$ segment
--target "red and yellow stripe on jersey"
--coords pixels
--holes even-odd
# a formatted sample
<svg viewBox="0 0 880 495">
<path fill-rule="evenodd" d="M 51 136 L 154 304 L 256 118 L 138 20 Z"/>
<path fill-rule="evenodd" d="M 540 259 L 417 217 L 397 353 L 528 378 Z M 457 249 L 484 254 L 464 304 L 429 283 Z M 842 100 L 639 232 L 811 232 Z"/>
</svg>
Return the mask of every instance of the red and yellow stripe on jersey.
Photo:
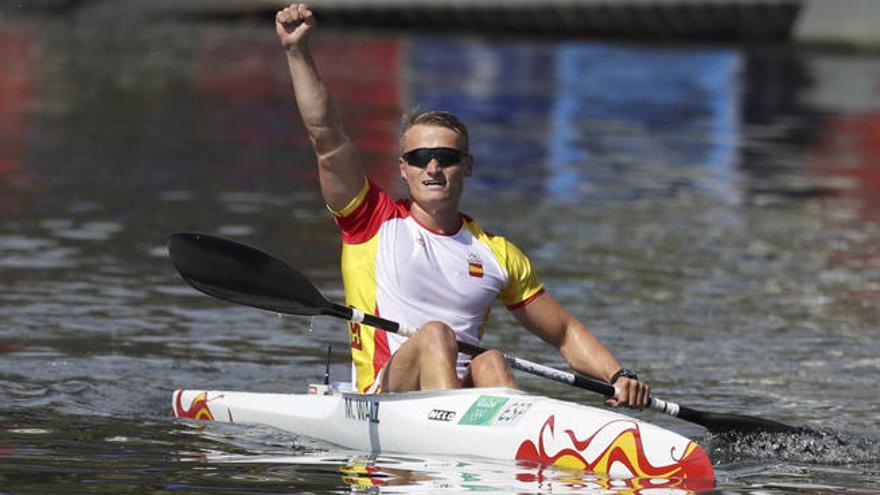
<svg viewBox="0 0 880 495">
<path fill-rule="evenodd" d="M 430 230 L 419 224 L 411 214 L 409 199 L 396 201 L 371 181 L 366 181 L 362 191 L 342 210 L 334 213 L 342 235 L 342 271 L 346 302 L 350 306 L 417 328 L 429 321 L 442 321 L 454 330 L 460 340 L 476 344 L 480 341 L 493 301 L 499 298 L 510 310 L 524 306 L 543 292 L 543 287 L 524 254 L 505 238 L 486 233 L 473 219 L 462 214 L 462 228 L 455 234 L 445 235 Z M 353 364 L 353 381 L 361 392 L 369 389 L 382 367 L 405 339 L 400 336 L 359 324 L 348 324 Z M 462 377 L 469 360 L 469 356 L 459 355 L 458 372 Z"/>
</svg>

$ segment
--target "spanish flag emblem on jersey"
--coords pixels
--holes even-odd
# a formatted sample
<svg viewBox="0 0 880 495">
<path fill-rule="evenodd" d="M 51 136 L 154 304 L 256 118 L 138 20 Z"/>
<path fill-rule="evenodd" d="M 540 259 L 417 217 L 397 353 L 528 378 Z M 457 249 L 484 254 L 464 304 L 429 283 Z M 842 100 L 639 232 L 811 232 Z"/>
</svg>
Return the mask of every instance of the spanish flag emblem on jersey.
<svg viewBox="0 0 880 495">
<path fill-rule="evenodd" d="M 468 267 L 469 275 L 478 278 L 482 278 L 484 274 L 483 266 L 480 262 L 476 261 L 468 261 Z"/>
<path fill-rule="evenodd" d="M 483 264 L 480 259 L 473 255 L 469 255 L 468 258 L 468 276 L 479 278 L 483 278 Z"/>
</svg>

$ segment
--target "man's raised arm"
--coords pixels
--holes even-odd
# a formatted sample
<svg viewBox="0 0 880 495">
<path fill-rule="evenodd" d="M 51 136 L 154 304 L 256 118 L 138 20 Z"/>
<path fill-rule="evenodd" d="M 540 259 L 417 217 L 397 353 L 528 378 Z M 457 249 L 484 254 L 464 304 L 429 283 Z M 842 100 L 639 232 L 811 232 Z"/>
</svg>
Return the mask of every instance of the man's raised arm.
<svg viewBox="0 0 880 495">
<path fill-rule="evenodd" d="M 342 210 L 359 193 L 364 183 L 363 167 L 356 147 L 344 132 L 338 116 L 336 105 L 319 75 L 308 45 L 309 36 L 315 27 L 315 18 L 306 4 L 293 4 L 276 13 L 276 32 L 285 49 L 297 104 L 317 157 L 321 190 L 324 200 L 329 207 L 337 211 Z"/>
</svg>

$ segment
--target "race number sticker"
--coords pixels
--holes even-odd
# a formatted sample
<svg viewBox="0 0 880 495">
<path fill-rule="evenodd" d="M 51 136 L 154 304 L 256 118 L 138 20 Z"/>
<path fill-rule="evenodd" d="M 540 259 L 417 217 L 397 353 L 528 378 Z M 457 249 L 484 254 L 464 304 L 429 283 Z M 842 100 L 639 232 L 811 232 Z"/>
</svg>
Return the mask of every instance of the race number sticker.
<svg viewBox="0 0 880 495">
<path fill-rule="evenodd" d="M 467 425 L 490 426 L 515 426 L 523 415 L 529 410 L 532 404 L 530 401 L 516 400 L 510 401 L 509 398 L 490 396 L 480 396 L 470 407 L 460 420 L 458 424 Z"/>
</svg>

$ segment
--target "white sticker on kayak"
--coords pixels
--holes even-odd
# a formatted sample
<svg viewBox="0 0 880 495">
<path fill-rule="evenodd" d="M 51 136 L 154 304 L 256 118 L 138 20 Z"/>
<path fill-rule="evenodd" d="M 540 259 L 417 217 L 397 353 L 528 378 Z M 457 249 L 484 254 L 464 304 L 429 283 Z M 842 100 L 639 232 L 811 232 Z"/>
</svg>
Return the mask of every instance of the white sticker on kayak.
<svg viewBox="0 0 880 495">
<path fill-rule="evenodd" d="M 521 418 L 530 408 L 532 403 L 528 401 L 512 401 L 505 405 L 504 407 L 493 422 L 493 425 L 498 426 L 515 426 Z"/>
</svg>

